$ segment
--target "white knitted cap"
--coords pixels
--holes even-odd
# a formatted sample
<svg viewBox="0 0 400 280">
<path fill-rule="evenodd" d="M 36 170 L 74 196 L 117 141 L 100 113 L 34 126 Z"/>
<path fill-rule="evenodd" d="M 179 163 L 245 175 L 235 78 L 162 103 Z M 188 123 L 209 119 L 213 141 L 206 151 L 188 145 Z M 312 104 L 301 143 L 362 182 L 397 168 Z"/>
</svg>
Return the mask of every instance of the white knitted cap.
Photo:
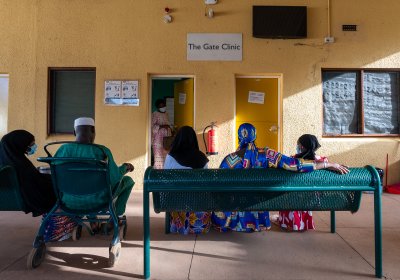
<svg viewBox="0 0 400 280">
<path fill-rule="evenodd" d="M 80 117 L 82 118 L 75 119 L 74 124 L 74 128 L 81 125 L 86 125 L 95 126 L 94 120 L 92 118 L 84 117 Z"/>
</svg>

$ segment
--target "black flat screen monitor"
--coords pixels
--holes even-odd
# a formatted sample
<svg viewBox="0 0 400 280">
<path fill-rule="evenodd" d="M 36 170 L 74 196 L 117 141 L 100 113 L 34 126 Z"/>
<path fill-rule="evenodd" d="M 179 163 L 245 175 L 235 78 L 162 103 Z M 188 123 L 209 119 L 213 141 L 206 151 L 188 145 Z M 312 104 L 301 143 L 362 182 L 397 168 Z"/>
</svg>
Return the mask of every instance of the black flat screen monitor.
<svg viewBox="0 0 400 280">
<path fill-rule="evenodd" d="M 286 39 L 307 38 L 307 6 L 253 6 L 253 37 L 260 38 Z"/>
</svg>

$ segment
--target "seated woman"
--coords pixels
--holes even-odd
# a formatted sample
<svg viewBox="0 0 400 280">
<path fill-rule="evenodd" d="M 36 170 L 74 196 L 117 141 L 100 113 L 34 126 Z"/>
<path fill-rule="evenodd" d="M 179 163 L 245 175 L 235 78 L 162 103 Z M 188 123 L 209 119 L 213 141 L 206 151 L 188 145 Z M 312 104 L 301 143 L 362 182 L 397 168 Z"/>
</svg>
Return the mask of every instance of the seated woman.
<svg viewBox="0 0 400 280">
<path fill-rule="evenodd" d="M 171 150 L 166 157 L 164 165 L 164 169 L 194 169 L 207 168 L 208 160 L 204 153 L 202 153 L 199 149 L 196 133 L 191 126 L 183 126 L 178 131 L 172 145 Z M 211 223 L 210 219 L 211 215 L 209 212 L 171 212 L 170 233 L 193 234 L 208 233 Z"/>
<path fill-rule="evenodd" d="M 24 213 L 32 213 L 32 216 L 38 216 L 48 212 L 55 204 L 56 200 L 52 185 L 51 176 L 47 174 L 41 174 L 28 158 L 26 157 L 34 154 L 37 148 L 34 136 L 26 130 L 15 130 L 3 136 L 0 143 L 0 165 L 9 165 L 14 167 L 17 173 L 21 189 L 20 189 L 25 205 Z"/>
<path fill-rule="evenodd" d="M 248 123 L 245 123 L 239 126 L 238 132 L 239 146 L 237 151 L 225 157 L 219 168 L 236 168 L 240 169 L 247 168 L 282 168 L 290 171 L 299 172 L 309 172 L 318 169 L 328 168 L 337 172 L 344 174 L 349 172 L 348 168 L 336 163 L 327 163 L 305 160 L 301 158 L 295 158 L 287 156 L 268 148 L 257 148 L 255 144 L 256 136 L 256 131 L 254 126 Z M 220 231 L 224 231 L 231 230 L 245 232 L 259 231 L 269 229 L 271 225 L 268 211 L 260 212 L 217 212 L 213 213 L 212 218 L 213 225 Z"/>
<path fill-rule="evenodd" d="M 41 174 L 27 157 L 34 154 L 37 149 L 34 136 L 26 130 L 15 130 L 3 136 L 0 143 L 0 165 L 9 165 L 14 167 L 16 171 L 20 185 L 20 192 L 25 205 L 24 213 L 31 213 L 33 217 L 47 214 L 55 204 L 56 198 L 53 188 L 50 174 Z M 68 217 L 62 216 L 56 216 L 48 220 L 44 236 L 45 242 L 51 241 L 62 240 L 69 238 L 73 229 L 77 224 Z"/>
<path fill-rule="evenodd" d="M 294 231 L 304 231 L 310 229 L 315 229 L 315 227 L 312 215 L 312 211 L 280 211 L 279 214 L 278 221 L 279 225 L 282 229 Z M 328 163 L 328 159 L 325 157 L 317 156 L 316 151 L 321 147 L 316 136 L 309 134 L 305 134 L 298 138 L 297 142 L 296 153 L 293 157 L 307 160 L 313 160 L 316 162 Z"/>
</svg>

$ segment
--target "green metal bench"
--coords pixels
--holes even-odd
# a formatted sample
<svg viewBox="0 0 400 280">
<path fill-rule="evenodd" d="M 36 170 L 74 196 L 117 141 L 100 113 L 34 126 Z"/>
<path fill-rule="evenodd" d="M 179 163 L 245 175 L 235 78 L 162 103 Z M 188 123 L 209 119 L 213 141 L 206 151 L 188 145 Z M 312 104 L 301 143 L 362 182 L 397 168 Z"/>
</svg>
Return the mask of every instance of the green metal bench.
<svg viewBox="0 0 400 280">
<path fill-rule="evenodd" d="M 25 205 L 21 195 L 19 182 L 16 173 L 15 169 L 11 166 L 0 166 L 0 211 L 24 211 Z"/>
<path fill-rule="evenodd" d="M 331 211 L 331 232 L 335 233 L 335 211 L 348 211 L 355 212 L 359 209 L 362 191 L 374 191 L 375 253 L 375 277 L 382 278 L 382 241 L 381 218 L 381 188 L 379 175 L 375 168 L 369 165 L 364 168 L 350 168 L 351 172 L 345 175 L 341 175 L 325 170 L 319 170 L 309 173 L 298 173 L 277 169 L 228 169 L 172 170 L 156 170 L 150 167 L 146 171 L 144 177 L 143 206 L 144 236 L 144 278 L 148 279 L 150 275 L 150 200 L 150 192 L 152 193 L 155 212 L 188 211 L 229 211 L 298 210 Z"/>
</svg>

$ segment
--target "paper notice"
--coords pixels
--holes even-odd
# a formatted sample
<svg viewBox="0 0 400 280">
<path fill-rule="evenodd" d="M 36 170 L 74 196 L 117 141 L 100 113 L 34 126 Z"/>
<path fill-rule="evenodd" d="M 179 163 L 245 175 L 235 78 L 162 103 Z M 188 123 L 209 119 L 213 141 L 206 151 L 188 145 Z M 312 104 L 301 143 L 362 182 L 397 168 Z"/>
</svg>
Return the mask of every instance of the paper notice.
<svg viewBox="0 0 400 280">
<path fill-rule="evenodd" d="M 248 103 L 264 104 L 265 93 L 263 92 L 261 92 L 249 91 L 248 99 Z"/>
</svg>

